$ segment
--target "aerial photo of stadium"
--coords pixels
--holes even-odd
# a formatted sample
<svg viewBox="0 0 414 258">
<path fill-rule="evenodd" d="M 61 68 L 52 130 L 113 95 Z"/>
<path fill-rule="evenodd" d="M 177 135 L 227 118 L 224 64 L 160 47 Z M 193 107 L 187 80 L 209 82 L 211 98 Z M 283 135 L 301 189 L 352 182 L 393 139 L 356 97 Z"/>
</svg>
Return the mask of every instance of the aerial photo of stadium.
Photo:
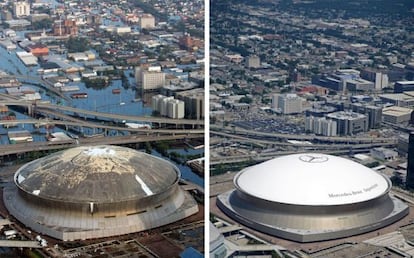
<svg viewBox="0 0 414 258">
<path fill-rule="evenodd" d="M 107 237 L 142 231 L 171 223 L 187 217 L 198 212 L 197 202 L 185 191 L 179 186 L 180 172 L 173 164 L 160 158 L 128 148 L 105 145 L 100 146 L 78 147 L 58 152 L 31 162 L 23 166 L 15 173 L 14 184 L 10 187 L 5 188 L 3 196 L 6 207 L 14 217 L 28 227 L 38 232 L 62 240 L 71 240 Z"/>
<path fill-rule="evenodd" d="M 217 206 L 231 218 L 251 228 L 279 237 L 299 242 L 312 242 L 340 238 L 364 233 L 384 227 L 399 220 L 408 214 L 408 206 L 398 199 L 390 195 L 391 183 L 389 179 L 373 170 L 353 161 L 343 158 L 330 155 L 310 153 L 304 153 L 282 156 L 244 169 L 237 174 L 234 179 L 235 189 L 224 193 L 217 197 Z"/>
</svg>

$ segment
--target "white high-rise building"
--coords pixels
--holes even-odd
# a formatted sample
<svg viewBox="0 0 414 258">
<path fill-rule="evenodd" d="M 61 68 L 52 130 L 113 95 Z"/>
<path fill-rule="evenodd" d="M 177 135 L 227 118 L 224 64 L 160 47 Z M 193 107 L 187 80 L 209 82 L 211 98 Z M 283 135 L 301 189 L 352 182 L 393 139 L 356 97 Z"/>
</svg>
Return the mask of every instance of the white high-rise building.
<svg viewBox="0 0 414 258">
<path fill-rule="evenodd" d="M 140 17 L 139 22 L 139 27 L 142 29 L 151 29 L 155 27 L 155 19 L 153 15 L 149 14 L 144 14 Z"/>
<path fill-rule="evenodd" d="M 159 112 L 161 109 L 161 105 L 162 101 L 166 96 L 159 94 L 158 95 L 152 96 L 152 105 L 151 105 L 153 110 Z"/>
<path fill-rule="evenodd" d="M 278 107 L 278 103 L 280 94 L 273 94 L 272 97 L 272 101 L 271 105 L 272 109 L 277 109 Z"/>
<path fill-rule="evenodd" d="M 181 119 L 185 117 L 185 105 L 184 101 L 183 101 L 176 99 L 172 96 L 169 97 L 159 94 L 152 97 L 152 109 L 155 111 L 159 112 L 161 116 L 165 116 L 176 119 Z"/>
<path fill-rule="evenodd" d="M 174 97 L 170 96 L 172 97 L 166 97 L 162 99 L 161 104 L 161 109 L 159 110 L 161 115 L 164 116 L 168 116 L 168 103 L 170 100 L 174 100 Z"/>
<path fill-rule="evenodd" d="M 379 91 L 383 89 L 384 88 L 388 87 L 389 81 L 388 75 L 383 73 L 382 72 L 370 69 L 366 69 L 361 72 L 361 78 L 374 82 L 375 86 L 375 90 Z"/>
<path fill-rule="evenodd" d="M 283 114 L 292 114 L 301 113 L 302 111 L 302 107 L 303 99 L 295 94 L 285 94 L 283 95 L 279 95 L 278 100 L 278 107 Z"/>
<path fill-rule="evenodd" d="M 137 84 L 142 84 L 142 74 L 143 68 L 139 66 L 136 66 L 135 69 L 135 80 Z"/>
<path fill-rule="evenodd" d="M 324 119 L 324 120 L 319 121 L 321 122 L 321 134 L 325 136 L 336 136 L 337 134 L 337 125 L 336 121 Z"/>
<path fill-rule="evenodd" d="M 157 66 L 155 67 L 136 67 L 135 70 L 135 77 L 137 84 L 141 86 L 143 90 L 153 90 L 158 89 L 164 86 L 165 84 L 165 75 L 166 74 L 161 71 L 161 67 Z"/>
<path fill-rule="evenodd" d="M 15 2 L 13 7 L 14 13 L 14 15 L 18 18 L 22 17 L 29 16 L 31 11 L 30 4 L 29 2 L 23 1 L 19 1 Z"/>
<path fill-rule="evenodd" d="M 375 75 L 375 89 L 377 90 L 381 90 L 386 87 L 388 86 L 389 81 L 388 76 L 387 74 L 377 73 Z"/>
<path fill-rule="evenodd" d="M 203 119 L 204 117 L 204 97 L 205 93 L 203 88 L 196 88 L 191 90 L 178 92 L 176 96 L 180 100 L 184 101 L 185 105 L 185 117 L 188 119 Z"/>
<path fill-rule="evenodd" d="M 315 117 L 309 116 L 311 117 L 306 117 L 305 122 L 305 130 L 312 132 L 318 135 L 329 136 L 336 136 L 337 134 L 337 122 L 332 120 L 326 119 L 325 117 L 319 118 L 320 117 Z"/>
<path fill-rule="evenodd" d="M 161 72 L 154 72 L 146 71 L 142 73 L 142 86 L 143 90 L 152 90 L 162 88 L 165 84 L 165 73 Z"/>
<path fill-rule="evenodd" d="M 253 55 L 248 57 L 247 56 L 246 63 L 247 68 L 260 68 L 260 57 L 256 56 L 257 55 Z"/>
<path fill-rule="evenodd" d="M 168 116 L 169 118 L 180 119 L 184 118 L 185 113 L 185 109 L 184 102 L 180 100 L 174 99 L 173 100 L 169 100 L 167 104 Z"/>
</svg>

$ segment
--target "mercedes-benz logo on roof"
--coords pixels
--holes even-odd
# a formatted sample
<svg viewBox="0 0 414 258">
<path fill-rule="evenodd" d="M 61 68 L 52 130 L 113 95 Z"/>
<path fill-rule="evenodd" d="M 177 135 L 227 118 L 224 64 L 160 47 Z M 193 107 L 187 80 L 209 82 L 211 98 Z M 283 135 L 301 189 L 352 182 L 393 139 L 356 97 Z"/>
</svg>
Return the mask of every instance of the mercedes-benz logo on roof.
<svg viewBox="0 0 414 258">
<path fill-rule="evenodd" d="M 320 163 L 328 161 L 328 157 L 324 156 L 316 155 L 303 155 L 299 157 L 300 160 L 304 162 L 313 163 Z"/>
</svg>

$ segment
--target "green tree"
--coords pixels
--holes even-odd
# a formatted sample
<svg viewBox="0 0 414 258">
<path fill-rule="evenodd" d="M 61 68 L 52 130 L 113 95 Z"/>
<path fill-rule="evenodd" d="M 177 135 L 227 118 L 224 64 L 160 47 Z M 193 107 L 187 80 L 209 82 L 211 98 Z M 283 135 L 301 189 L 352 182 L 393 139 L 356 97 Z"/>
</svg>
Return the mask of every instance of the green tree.
<svg viewBox="0 0 414 258">
<path fill-rule="evenodd" d="M 245 103 L 249 104 L 252 103 L 253 99 L 252 101 L 252 98 L 245 96 L 243 97 L 239 100 L 239 103 Z"/>
<path fill-rule="evenodd" d="M 145 142 L 145 152 L 149 154 L 151 154 L 152 150 L 151 144 L 149 142 Z"/>
<path fill-rule="evenodd" d="M 79 52 L 83 52 L 88 50 L 89 48 L 89 44 L 87 39 L 85 38 L 80 38 L 70 37 L 67 42 L 66 45 L 67 48 L 69 53 Z"/>
<path fill-rule="evenodd" d="M 401 186 L 399 187 L 403 186 L 403 180 L 402 176 L 398 173 L 394 173 L 393 176 L 390 177 L 390 179 L 393 185 L 396 186 Z"/>
<path fill-rule="evenodd" d="M 52 28 L 52 24 L 53 24 L 52 20 L 48 19 L 43 19 L 39 21 L 36 21 L 32 22 L 32 26 L 33 30 L 49 29 Z"/>
<path fill-rule="evenodd" d="M 105 78 L 97 77 L 99 78 L 91 78 L 93 79 L 88 78 L 84 78 L 83 81 L 84 82 L 86 87 L 88 88 L 92 88 L 97 90 L 101 90 L 109 86 L 110 82 L 111 81 Z"/>
</svg>

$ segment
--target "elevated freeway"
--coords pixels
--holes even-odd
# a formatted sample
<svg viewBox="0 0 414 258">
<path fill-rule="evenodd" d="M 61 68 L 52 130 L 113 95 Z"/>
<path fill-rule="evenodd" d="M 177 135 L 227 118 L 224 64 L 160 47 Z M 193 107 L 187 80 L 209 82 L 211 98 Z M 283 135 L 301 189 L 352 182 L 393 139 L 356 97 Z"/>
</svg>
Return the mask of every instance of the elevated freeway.
<svg viewBox="0 0 414 258">
<path fill-rule="evenodd" d="M 189 125 L 195 127 L 204 125 L 204 120 L 180 119 L 163 118 L 159 117 L 141 116 L 135 116 L 118 114 L 106 113 L 81 109 L 72 107 L 39 102 L 40 101 L 32 101 L 10 100 L 1 100 L 0 103 L 1 105 L 14 106 L 19 106 L 26 107 L 29 113 L 35 112 L 39 108 L 43 109 L 47 109 L 50 111 L 54 111 L 59 110 L 63 112 L 67 112 L 78 115 L 83 114 L 86 118 L 86 114 L 93 118 L 105 118 L 119 121 L 140 122 L 146 122 L 162 124 L 183 125 Z"/>
<path fill-rule="evenodd" d="M 19 81 L 24 82 L 28 84 L 38 85 L 53 93 L 62 98 L 68 100 L 70 100 L 70 98 L 69 98 L 62 93 L 59 89 L 55 88 L 53 84 L 49 81 L 46 80 L 39 77 L 23 75 L 10 75 L 12 76 L 8 76 L 8 78 L 18 79 Z"/>
<path fill-rule="evenodd" d="M 330 136 L 304 135 L 293 134 L 271 133 L 261 132 L 253 130 L 248 130 L 240 128 L 224 128 L 217 126 L 212 125 L 210 128 L 210 134 L 219 133 L 227 133 L 231 135 L 237 135 L 249 137 L 266 137 L 278 139 L 283 140 L 316 141 L 321 142 L 328 142 L 357 143 L 387 142 L 391 141 L 396 141 L 396 139 L 379 137 L 372 137 L 350 136 Z"/>
<path fill-rule="evenodd" d="M 25 240 L 0 240 L 0 247 L 4 247 L 21 248 L 43 248 L 37 241 Z"/>
<path fill-rule="evenodd" d="M 269 152 L 256 154 L 234 155 L 230 156 L 210 157 L 210 166 L 213 166 L 221 164 L 228 164 L 244 162 L 249 161 L 257 161 L 257 162 L 269 160 L 276 157 L 284 155 L 295 154 L 301 152 L 307 152 L 310 150 L 304 150 L 300 151 L 296 150 L 289 150 L 285 151 L 279 151 Z M 317 150 L 326 154 L 339 155 L 344 154 L 348 154 L 352 151 L 354 153 L 364 153 L 368 151 L 373 148 L 368 146 L 364 147 L 353 149 L 346 148 L 333 150 L 326 149 L 328 150 Z"/>
<path fill-rule="evenodd" d="M 397 139 L 391 138 L 381 139 L 377 141 L 374 140 L 368 143 L 350 144 L 345 144 L 333 141 L 335 142 L 328 144 L 318 144 L 320 143 L 305 144 L 302 142 L 295 143 L 284 141 L 277 141 L 271 140 L 261 139 L 260 135 L 252 137 L 242 136 L 232 134 L 213 131 L 210 131 L 210 134 L 219 136 L 224 137 L 229 139 L 233 139 L 238 142 L 248 142 L 256 144 L 263 144 L 273 146 L 280 146 L 299 147 L 311 149 L 317 149 L 321 148 L 326 149 L 335 149 L 347 147 L 350 148 L 365 148 L 372 147 L 370 148 L 380 147 L 384 147 L 393 146 L 397 143 Z"/>
<path fill-rule="evenodd" d="M 198 138 L 202 138 L 205 136 L 202 134 L 192 134 L 188 135 L 155 135 L 145 136 L 122 136 L 100 137 L 84 138 L 62 141 L 40 142 L 19 143 L 15 144 L 4 145 L 0 145 L 0 156 L 3 156 L 15 154 L 19 154 L 34 151 L 40 151 L 69 148 L 79 146 L 85 146 L 107 144 L 119 145 L 133 143 L 134 143 L 175 140 L 190 139 Z"/>
<path fill-rule="evenodd" d="M 100 129 L 109 130 L 124 131 L 148 134 L 163 134 L 178 135 L 199 134 L 203 134 L 204 130 L 202 129 L 156 129 L 134 128 L 123 127 L 117 126 L 113 126 L 102 124 L 85 122 L 73 121 L 68 121 L 45 119 L 23 119 L 19 120 L 0 120 L 0 125 L 7 127 L 9 127 L 21 124 L 31 124 L 37 126 L 55 125 L 80 127 L 84 127 Z"/>
<path fill-rule="evenodd" d="M 292 154 L 300 152 L 320 152 L 337 155 L 344 154 L 369 152 L 372 148 L 381 147 L 395 147 L 398 141 L 396 138 L 350 137 L 329 137 L 310 135 L 292 135 L 276 133 L 268 133 L 242 129 L 238 128 L 228 128 L 212 127 L 209 134 L 227 139 L 231 143 L 239 143 L 243 142 L 253 144 L 263 149 L 268 148 L 264 151 L 257 153 L 250 153 L 239 155 L 227 155 L 212 156 L 210 159 L 210 165 L 213 166 L 221 164 L 227 164 L 251 161 L 256 161 L 258 162 L 268 160 L 278 156 Z M 215 145 L 225 148 L 225 142 L 218 142 Z M 289 142 L 289 140 L 295 140 L 299 142 Z M 274 147 L 276 150 L 269 149 Z"/>
</svg>

